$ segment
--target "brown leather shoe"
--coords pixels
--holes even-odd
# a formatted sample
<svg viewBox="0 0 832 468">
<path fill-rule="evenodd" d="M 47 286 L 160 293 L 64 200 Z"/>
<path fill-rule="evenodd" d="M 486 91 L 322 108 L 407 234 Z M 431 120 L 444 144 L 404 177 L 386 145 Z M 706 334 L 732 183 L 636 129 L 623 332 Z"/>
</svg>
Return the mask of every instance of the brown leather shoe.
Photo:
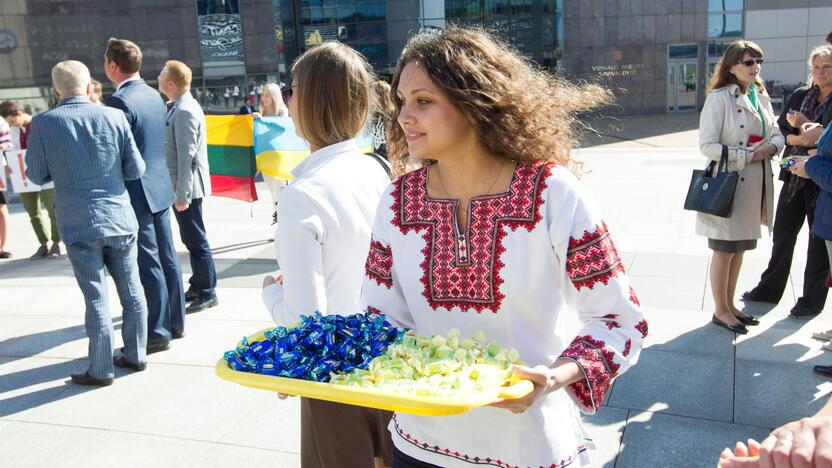
<svg viewBox="0 0 832 468">
<path fill-rule="evenodd" d="M 89 386 L 109 386 L 114 382 L 113 378 L 109 378 L 101 379 L 95 378 L 89 375 L 87 371 L 83 373 L 71 374 L 71 381 L 76 384 L 80 385 Z"/>
<path fill-rule="evenodd" d="M 146 363 L 135 364 L 129 361 L 123 356 L 113 357 L 113 362 L 116 367 L 124 368 L 128 368 L 138 372 L 146 370 Z"/>
</svg>

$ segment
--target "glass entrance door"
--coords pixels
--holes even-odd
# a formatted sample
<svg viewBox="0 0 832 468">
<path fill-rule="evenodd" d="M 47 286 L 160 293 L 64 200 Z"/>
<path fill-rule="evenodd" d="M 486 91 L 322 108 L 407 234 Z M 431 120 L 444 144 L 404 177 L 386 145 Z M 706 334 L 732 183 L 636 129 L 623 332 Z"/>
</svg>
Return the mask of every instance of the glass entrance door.
<svg viewBox="0 0 832 468">
<path fill-rule="evenodd" d="M 696 110 L 697 89 L 698 75 L 698 65 L 696 62 L 680 61 L 669 62 L 668 69 L 668 111 L 672 112 Z"/>
</svg>

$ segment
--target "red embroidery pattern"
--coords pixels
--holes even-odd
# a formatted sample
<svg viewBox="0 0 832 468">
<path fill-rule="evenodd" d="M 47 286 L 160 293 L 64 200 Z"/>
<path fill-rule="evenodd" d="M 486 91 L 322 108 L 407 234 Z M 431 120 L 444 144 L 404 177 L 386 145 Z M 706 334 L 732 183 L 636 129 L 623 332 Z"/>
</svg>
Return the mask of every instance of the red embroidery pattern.
<svg viewBox="0 0 832 468">
<path fill-rule="evenodd" d="M 376 281 L 377 284 L 386 286 L 389 290 L 393 285 L 392 276 L 392 264 L 393 262 L 391 249 L 377 241 L 371 240 L 370 248 L 365 266 L 365 272 L 368 277 Z"/>
<path fill-rule="evenodd" d="M 421 232 L 424 242 L 422 269 L 423 295 L 433 309 L 458 307 L 464 311 L 473 309 L 481 313 L 485 308 L 497 313 L 504 297 L 499 288 L 503 282 L 499 272 L 504 266 L 500 257 L 505 250 L 503 243 L 507 228 L 513 231 L 521 227 L 530 232 L 541 219 L 542 192 L 546 186 L 545 180 L 553 166 L 549 164 L 522 164 L 517 164 L 508 193 L 472 198 L 466 233 L 458 233 L 456 219 L 457 201 L 430 199 L 427 195 L 427 167 L 410 173 L 398 179 L 394 184 L 392 209 L 394 214 L 392 222 L 403 234 L 413 231 Z"/>
<path fill-rule="evenodd" d="M 630 285 L 629 290 L 629 298 L 630 302 L 631 302 L 637 306 L 640 306 L 640 301 L 639 301 L 633 288 Z"/>
<path fill-rule="evenodd" d="M 370 306 L 367 306 L 366 311 L 367 313 L 374 314 L 383 315 L 381 311 L 378 308 Z"/>
<path fill-rule="evenodd" d="M 626 357 L 629 355 L 631 347 L 631 340 L 629 339 L 625 342 L 625 346 L 622 353 L 623 356 Z"/>
<path fill-rule="evenodd" d="M 612 240 L 609 235 L 606 224 L 602 222 L 601 226 L 596 226 L 593 232 L 586 231 L 580 239 L 570 238 L 566 262 L 566 270 L 575 288 L 579 290 L 584 286 L 592 290 L 597 281 L 607 285 L 610 278 L 624 272 L 623 265 Z"/>
<path fill-rule="evenodd" d="M 611 330 L 615 328 L 620 328 L 620 325 L 615 320 L 618 316 L 615 314 L 609 314 L 603 317 L 602 316 L 602 321 L 606 324 L 607 328 Z"/>
<path fill-rule="evenodd" d="M 642 321 L 637 324 L 636 324 L 635 328 L 640 332 L 643 338 L 647 338 L 646 337 L 648 333 L 648 325 L 646 321 L 647 320 L 642 320 Z"/>
<path fill-rule="evenodd" d="M 403 431 L 398 423 L 394 413 L 393 420 L 395 429 L 398 435 L 404 440 L 420 449 L 437 454 L 446 456 L 460 460 L 472 464 L 494 466 L 508 468 L 519 468 L 519 465 L 512 465 L 504 461 L 487 457 L 470 456 L 448 448 L 444 448 L 419 441 L 418 439 Z M 587 450 L 586 445 L 581 445 L 576 448 L 576 453 L 559 463 L 552 463 L 546 468 L 563 468 L 573 463 L 581 453 Z"/>
<path fill-rule="evenodd" d="M 600 406 L 610 386 L 611 380 L 617 375 L 620 365 L 613 361 L 614 353 L 608 349 L 603 341 L 594 339 L 589 335 L 577 337 L 561 355 L 571 359 L 581 366 L 585 373 L 587 378 L 579 381 L 568 386 L 569 391 L 571 391 L 580 404 L 586 409 L 593 410 Z"/>
</svg>

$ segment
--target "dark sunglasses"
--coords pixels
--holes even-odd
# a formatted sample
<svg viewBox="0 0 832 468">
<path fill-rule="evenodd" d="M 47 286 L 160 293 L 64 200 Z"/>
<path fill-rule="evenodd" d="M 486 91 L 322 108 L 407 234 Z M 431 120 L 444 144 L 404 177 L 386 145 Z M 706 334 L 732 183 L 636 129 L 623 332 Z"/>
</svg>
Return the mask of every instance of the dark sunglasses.
<svg viewBox="0 0 832 468">
<path fill-rule="evenodd" d="M 746 67 L 750 67 L 754 65 L 755 63 L 759 65 L 763 63 L 765 61 L 761 58 L 756 58 L 758 59 L 751 59 L 739 62 L 742 64 L 746 66 Z"/>
</svg>

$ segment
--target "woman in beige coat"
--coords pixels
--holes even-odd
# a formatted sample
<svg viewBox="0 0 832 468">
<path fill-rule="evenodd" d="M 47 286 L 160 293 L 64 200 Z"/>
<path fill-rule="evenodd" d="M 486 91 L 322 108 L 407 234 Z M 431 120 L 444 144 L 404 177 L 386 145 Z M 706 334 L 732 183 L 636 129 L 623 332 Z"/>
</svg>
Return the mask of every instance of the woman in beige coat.
<svg viewBox="0 0 832 468">
<path fill-rule="evenodd" d="M 708 237 L 708 245 L 713 252 L 710 268 L 710 278 L 715 307 L 713 322 L 737 333 L 747 334 L 747 325 L 755 325 L 759 323 L 755 318 L 740 311 L 733 305 L 736 286 L 745 250 L 755 249 L 763 223 L 771 230 L 773 218 L 773 186 L 770 159 L 781 151 L 784 145 L 784 140 L 779 130 L 769 97 L 760 78 L 763 52 L 754 42 L 740 40 L 733 43 L 724 53 L 709 84 L 709 93 L 700 116 L 699 139 L 701 153 L 711 160 L 719 162 L 723 145 L 728 146 L 728 170 L 737 172 L 739 177 L 730 217 L 724 218 L 701 213 L 697 214 L 696 233 Z"/>
</svg>

